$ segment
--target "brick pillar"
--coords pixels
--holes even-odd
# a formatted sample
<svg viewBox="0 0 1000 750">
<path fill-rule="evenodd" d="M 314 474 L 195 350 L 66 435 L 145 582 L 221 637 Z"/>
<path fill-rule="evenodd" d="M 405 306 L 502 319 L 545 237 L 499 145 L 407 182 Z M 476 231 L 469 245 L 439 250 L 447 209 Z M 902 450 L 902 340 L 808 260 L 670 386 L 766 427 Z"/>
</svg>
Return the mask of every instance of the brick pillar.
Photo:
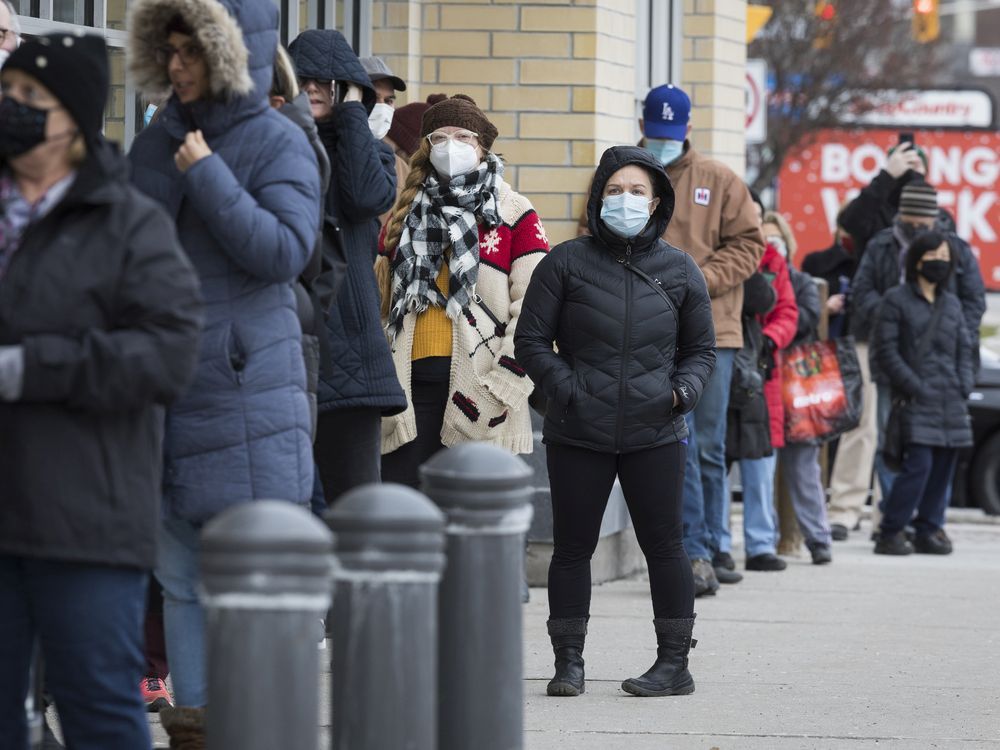
<svg viewBox="0 0 1000 750">
<path fill-rule="evenodd" d="M 467 93 L 486 111 L 501 133 L 494 149 L 507 160 L 506 181 L 529 197 L 541 216 L 552 244 L 576 235 L 576 223 L 594 167 L 605 147 L 635 141 L 635 98 L 634 0 L 575 0 L 556 4 L 492 0 L 485 2 L 429 2 L 384 0 L 375 3 L 373 47 L 409 84 L 406 101 L 420 100 L 432 93 Z"/>
<path fill-rule="evenodd" d="M 745 171 L 745 134 L 746 0 L 684 0 L 682 87 L 692 96 L 692 140 L 700 152 L 725 163 L 741 176 Z"/>
</svg>

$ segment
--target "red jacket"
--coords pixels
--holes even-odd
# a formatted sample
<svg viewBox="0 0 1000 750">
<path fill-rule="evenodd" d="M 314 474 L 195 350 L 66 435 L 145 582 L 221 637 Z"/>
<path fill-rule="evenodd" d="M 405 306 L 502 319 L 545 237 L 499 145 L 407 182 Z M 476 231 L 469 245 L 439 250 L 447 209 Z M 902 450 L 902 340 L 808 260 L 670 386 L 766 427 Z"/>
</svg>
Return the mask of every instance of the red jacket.
<svg viewBox="0 0 1000 750">
<path fill-rule="evenodd" d="M 775 343 L 775 367 L 769 380 L 765 383 L 764 392 L 769 414 L 772 448 L 784 447 L 784 418 L 781 373 L 781 351 L 791 344 L 796 334 L 798 317 L 798 311 L 787 265 L 785 260 L 773 245 L 768 244 L 759 266 L 759 271 L 769 276 L 776 295 L 775 306 L 761 318 L 762 333 Z"/>
</svg>

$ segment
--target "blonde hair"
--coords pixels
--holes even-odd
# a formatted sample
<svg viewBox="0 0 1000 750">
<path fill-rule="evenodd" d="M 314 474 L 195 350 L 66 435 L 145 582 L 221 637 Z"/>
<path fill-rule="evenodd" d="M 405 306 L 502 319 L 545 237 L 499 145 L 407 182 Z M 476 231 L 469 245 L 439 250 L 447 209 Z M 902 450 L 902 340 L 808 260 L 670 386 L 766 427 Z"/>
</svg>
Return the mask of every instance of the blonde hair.
<svg viewBox="0 0 1000 750">
<path fill-rule="evenodd" d="M 788 260 L 789 264 L 797 251 L 797 243 L 791 228 L 786 219 L 780 214 L 774 211 L 766 211 L 762 220 L 762 224 L 772 224 L 778 227 L 788 251 Z"/>
<path fill-rule="evenodd" d="M 270 96 L 279 96 L 290 102 L 297 97 L 300 92 L 296 71 L 292 60 L 283 46 L 279 44 L 277 47 L 273 67 L 273 74 L 271 87 L 269 92 Z"/>
<path fill-rule="evenodd" d="M 389 218 L 386 224 L 382 255 L 375 262 L 375 273 L 381 297 L 381 312 L 384 319 L 388 317 L 392 294 L 392 278 L 390 257 L 398 245 L 402 232 L 405 219 L 413 202 L 423 187 L 424 183 L 432 168 L 430 161 L 430 146 L 426 138 L 421 138 L 420 146 L 410 159 L 411 170 Z"/>
</svg>

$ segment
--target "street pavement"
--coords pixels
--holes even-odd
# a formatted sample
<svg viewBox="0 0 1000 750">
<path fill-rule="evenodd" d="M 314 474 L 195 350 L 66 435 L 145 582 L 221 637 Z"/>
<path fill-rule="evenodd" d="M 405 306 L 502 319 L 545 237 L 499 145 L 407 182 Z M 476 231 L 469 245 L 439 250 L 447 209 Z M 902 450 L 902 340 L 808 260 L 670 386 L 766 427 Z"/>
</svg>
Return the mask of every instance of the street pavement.
<svg viewBox="0 0 1000 750">
<path fill-rule="evenodd" d="M 840 750 L 1000 749 L 1000 519 L 988 519 L 977 511 L 956 511 L 948 527 L 956 552 L 948 557 L 892 558 L 872 555 L 868 522 L 845 543 L 835 543 L 833 565 L 813 567 L 805 551 L 782 573 L 747 573 L 744 582 L 696 602 L 698 646 L 690 655 L 698 690 L 689 697 L 638 699 L 620 691 L 620 681 L 643 672 L 653 662 L 655 647 L 647 583 L 643 576 L 595 587 L 586 653 L 588 690 L 582 697 L 556 699 L 544 695 L 552 660 L 545 629 L 547 608 L 544 589 L 535 589 L 525 611 L 525 750 Z M 155 718 L 151 720 L 159 748 L 168 746 Z M 325 665 L 321 703 L 330 702 Z M 328 726 L 322 727 L 320 748 L 328 747 Z M 734 518 L 734 539 L 741 538 L 738 513 Z M 325 663 L 328 650 L 317 655 Z"/>
</svg>

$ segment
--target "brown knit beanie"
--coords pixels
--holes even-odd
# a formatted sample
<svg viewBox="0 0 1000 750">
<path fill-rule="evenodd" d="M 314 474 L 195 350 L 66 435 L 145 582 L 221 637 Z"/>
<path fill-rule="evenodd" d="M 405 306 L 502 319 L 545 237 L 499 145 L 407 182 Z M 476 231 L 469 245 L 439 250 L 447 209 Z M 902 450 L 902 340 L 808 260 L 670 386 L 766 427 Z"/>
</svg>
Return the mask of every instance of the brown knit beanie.
<svg viewBox="0 0 1000 750">
<path fill-rule="evenodd" d="M 899 214 L 904 215 L 937 218 L 938 212 L 937 192 L 934 187 L 922 181 L 913 181 L 904 186 L 901 192 L 899 206 Z"/>
<path fill-rule="evenodd" d="M 424 113 L 422 120 L 421 137 L 425 136 L 439 128 L 448 126 L 465 128 L 478 134 L 480 144 L 488 151 L 498 135 L 498 130 L 478 107 L 473 99 L 463 94 L 458 94 L 432 106 Z"/>
<path fill-rule="evenodd" d="M 433 94 L 427 97 L 426 102 L 413 102 L 396 109 L 387 136 L 391 140 L 406 154 L 411 157 L 419 149 L 421 136 L 420 131 L 423 114 L 433 105 L 447 99 L 447 94 Z"/>
</svg>

